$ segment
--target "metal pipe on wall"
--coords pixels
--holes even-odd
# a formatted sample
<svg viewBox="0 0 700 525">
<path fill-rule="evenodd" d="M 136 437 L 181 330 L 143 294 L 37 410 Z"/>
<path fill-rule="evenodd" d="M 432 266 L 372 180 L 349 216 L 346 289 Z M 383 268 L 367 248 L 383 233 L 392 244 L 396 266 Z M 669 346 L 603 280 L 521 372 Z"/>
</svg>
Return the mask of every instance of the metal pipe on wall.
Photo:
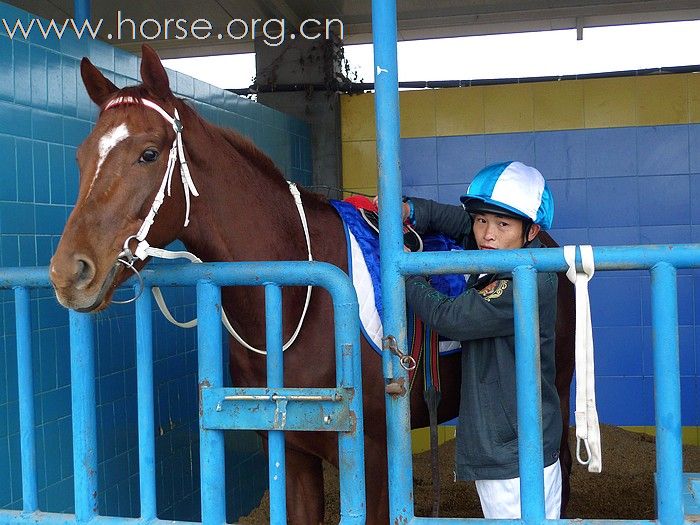
<svg viewBox="0 0 700 525">
<path fill-rule="evenodd" d="M 76 25 L 81 26 L 86 21 L 90 21 L 91 17 L 91 5 L 90 0 L 74 0 L 74 18 Z"/>
</svg>

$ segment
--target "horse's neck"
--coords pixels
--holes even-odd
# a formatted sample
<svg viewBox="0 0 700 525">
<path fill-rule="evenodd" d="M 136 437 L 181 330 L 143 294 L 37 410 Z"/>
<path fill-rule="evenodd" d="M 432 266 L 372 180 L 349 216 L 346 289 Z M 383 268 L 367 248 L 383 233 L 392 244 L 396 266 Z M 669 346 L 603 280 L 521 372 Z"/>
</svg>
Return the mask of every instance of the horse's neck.
<svg viewBox="0 0 700 525">
<path fill-rule="evenodd" d="M 228 185 L 222 185 L 214 192 L 220 192 L 219 196 L 209 195 L 207 191 L 201 191 L 200 201 L 197 206 L 193 206 L 192 221 L 196 227 L 192 229 L 192 235 L 183 236 L 184 243 L 191 247 L 194 253 L 204 260 L 213 261 L 230 261 L 296 259 L 303 250 L 304 240 L 302 235 L 293 235 L 292 224 L 298 224 L 301 233 L 300 219 L 291 215 L 290 210 L 283 210 L 273 203 L 286 199 L 292 201 L 292 196 L 287 192 L 268 192 L 258 195 L 244 191 L 231 190 Z M 197 211 L 206 207 L 203 220 L 198 217 Z M 227 194 L 231 191 L 235 191 L 235 195 Z M 290 239 L 284 238 L 289 233 Z"/>
<path fill-rule="evenodd" d="M 215 128 L 209 127 L 214 139 L 206 143 L 189 140 L 190 168 L 201 196 L 193 198 L 191 215 L 193 227 L 184 229 L 182 240 L 197 255 L 204 260 L 221 261 L 302 259 L 306 249 L 299 215 L 287 183 L 275 174 L 267 173 L 247 155 L 240 152 Z"/>
<path fill-rule="evenodd" d="M 188 125 L 185 121 L 185 129 L 194 132 L 185 139 L 191 173 L 200 196 L 193 197 L 189 226 L 183 229 L 180 238 L 189 250 L 204 261 L 246 261 L 307 260 L 307 249 L 300 218 L 288 185 L 279 174 L 264 172 L 254 156 L 237 151 L 233 142 L 216 128 L 197 122 Z M 234 327 L 248 343 L 260 348 L 264 346 L 264 296 L 261 287 L 248 288 L 234 287 L 223 290 L 224 305 Z M 304 302 L 305 288 L 297 288 L 285 292 L 285 317 L 297 318 Z M 312 210 L 307 219 L 312 224 L 315 218 Z M 268 165 L 263 159 L 262 166 Z"/>
</svg>

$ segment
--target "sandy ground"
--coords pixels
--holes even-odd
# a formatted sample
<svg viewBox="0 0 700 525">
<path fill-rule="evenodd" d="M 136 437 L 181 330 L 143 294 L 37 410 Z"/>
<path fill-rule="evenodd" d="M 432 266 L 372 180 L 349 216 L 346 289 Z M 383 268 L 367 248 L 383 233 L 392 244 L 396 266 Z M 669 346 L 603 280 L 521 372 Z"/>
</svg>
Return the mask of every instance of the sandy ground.
<svg viewBox="0 0 700 525">
<path fill-rule="evenodd" d="M 575 463 L 572 474 L 572 489 L 568 517 L 573 518 L 604 519 L 655 519 L 654 489 L 655 455 L 655 442 L 653 437 L 626 431 L 616 427 L 602 425 L 601 429 L 603 457 L 603 473 L 591 474 L 583 467 Z M 482 517 L 478 499 L 473 483 L 453 482 L 454 441 L 440 446 L 441 490 L 441 517 Z M 432 504 L 432 499 L 429 452 L 414 455 L 414 478 L 416 516 L 429 516 Z M 338 476 L 334 468 L 330 467 L 325 470 L 326 502 L 326 523 L 339 523 Z M 266 493 L 259 507 L 248 516 L 241 519 L 240 523 L 255 525 L 269 524 L 269 499 Z M 700 446 L 685 446 L 684 451 L 684 472 L 700 472 Z"/>
</svg>

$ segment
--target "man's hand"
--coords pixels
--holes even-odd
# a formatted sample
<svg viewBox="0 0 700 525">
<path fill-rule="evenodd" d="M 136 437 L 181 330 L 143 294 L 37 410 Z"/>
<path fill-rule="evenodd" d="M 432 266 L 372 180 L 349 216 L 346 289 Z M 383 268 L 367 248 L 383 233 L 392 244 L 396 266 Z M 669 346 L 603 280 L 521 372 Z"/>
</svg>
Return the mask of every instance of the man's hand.
<svg viewBox="0 0 700 525">
<path fill-rule="evenodd" d="M 402 222 L 406 222 L 410 214 L 410 208 L 407 202 L 402 202 Z M 374 204 L 378 207 L 379 207 L 378 196 L 374 196 L 372 200 Z"/>
</svg>

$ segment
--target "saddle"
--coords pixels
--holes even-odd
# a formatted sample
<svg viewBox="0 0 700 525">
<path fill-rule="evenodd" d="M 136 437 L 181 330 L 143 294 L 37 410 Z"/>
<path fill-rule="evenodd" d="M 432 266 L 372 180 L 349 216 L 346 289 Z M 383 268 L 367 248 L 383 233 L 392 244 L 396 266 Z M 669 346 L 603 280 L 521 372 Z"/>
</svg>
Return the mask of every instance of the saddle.
<svg viewBox="0 0 700 525">
<path fill-rule="evenodd" d="M 358 209 L 359 213 L 372 230 L 379 234 L 379 224 L 378 207 L 371 199 L 365 196 L 356 195 L 344 199 L 344 202 L 348 202 Z M 418 252 L 423 251 L 423 241 L 421 237 L 406 220 L 403 226 L 403 244 L 410 252 Z"/>
</svg>

